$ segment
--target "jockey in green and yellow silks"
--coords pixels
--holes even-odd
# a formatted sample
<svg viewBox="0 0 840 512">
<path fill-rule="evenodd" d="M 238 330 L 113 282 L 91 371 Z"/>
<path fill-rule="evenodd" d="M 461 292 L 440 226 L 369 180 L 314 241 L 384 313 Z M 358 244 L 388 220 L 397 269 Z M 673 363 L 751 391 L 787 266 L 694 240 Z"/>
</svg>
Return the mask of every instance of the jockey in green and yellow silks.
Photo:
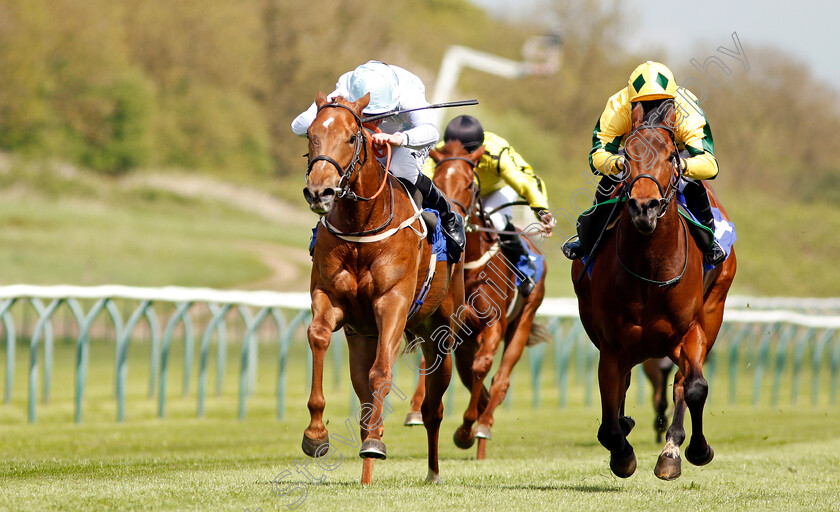
<svg viewBox="0 0 840 512">
<path fill-rule="evenodd" d="M 503 138 L 491 132 L 486 132 L 476 118 L 465 114 L 452 119 L 445 130 L 444 139 L 435 148 L 441 150 L 446 142 L 452 140 L 459 140 L 467 151 L 473 152 L 483 145 L 485 150 L 474 169 L 481 187 L 479 191 L 485 211 L 490 211 L 515 201 L 520 197 L 525 199 L 541 224 L 545 233 L 549 236 L 555 223 L 549 210 L 545 185 L 521 155 Z M 514 233 L 515 229 L 511 222 L 513 215 L 511 206 L 506 206 L 493 213 L 490 218 L 494 228 L 499 232 L 500 246 L 506 257 L 515 265 L 522 255 L 527 259 L 529 253 L 520 236 Z M 434 177 L 436 163 L 430 158 L 425 161 L 422 173 L 430 177 Z M 519 290 L 524 295 L 528 295 L 535 284 L 525 279 Z"/>
<path fill-rule="evenodd" d="M 703 224 L 714 232 L 715 227 L 708 195 L 704 186 L 696 180 L 715 179 L 720 168 L 714 154 L 714 143 L 708 121 L 696 97 L 688 89 L 678 88 L 672 72 L 662 63 L 647 61 L 636 68 L 630 75 L 627 86 L 610 97 L 594 128 L 589 163 L 592 172 L 603 176 L 596 193 L 595 203 L 600 203 L 608 198 L 618 182 L 614 177 L 624 172 L 623 144 L 632 127 L 631 114 L 634 102 L 667 99 L 673 99 L 676 117 L 673 129 L 677 149 L 685 153 L 683 174 L 684 186 L 682 190 L 688 200 L 696 205 L 696 213 Z M 717 266 L 727 255 L 716 241 L 705 252 L 704 257 L 707 263 Z M 574 240 L 564 244 L 563 251 L 571 260 L 581 256 L 579 242 Z"/>
</svg>

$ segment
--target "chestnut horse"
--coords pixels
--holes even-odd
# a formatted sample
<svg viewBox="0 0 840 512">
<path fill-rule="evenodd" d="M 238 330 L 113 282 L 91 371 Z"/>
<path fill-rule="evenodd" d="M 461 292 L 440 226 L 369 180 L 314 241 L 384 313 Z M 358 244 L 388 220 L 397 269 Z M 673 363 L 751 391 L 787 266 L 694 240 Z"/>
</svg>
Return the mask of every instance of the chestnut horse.
<svg viewBox="0 0 840 512">
<path fill-rule="evenodd" d="M 514 267 L 501 252 L 498 238 L 481 205 L 478 185 L 473 170 L 484 152 L 483 145 L 471 153 L 464 149 L 460 141 L 452 139 L 440 150 L 432 150 L 430 156 L 436 163 L 434 182 L 468 221 L 464 259 L 464 276 L 466 300 L 464 314 L 458 318 L 464 323 L 458 338 L 464 342 L 455 349 L 455 364 L 463 383 L 472 394 L 463 418 L 463 422 L 454 433 L 454 444 L 463 449 L 469 449 L 479 438 L 477 459 L 485 459 L 486 440 L 492 439 L 491 428 L 494 422 L 494 412 L 504 399 L 509 386 L 512 369 L 519 360 L 526 345 L 538 343 L 547 339 L 546 333 L 539 329 L 532 330 L 534 316 L 544 297 L 546 269 L 544 260 L 541 277 L 527 298 L 519 295 L 515 282 Z M 502 339 L 505 343 L 501 364 L 493 378 L 489 393 L 484 384 Z M 417 412 L 423 389 L 422 378 L 412 403 L 412 410 L 406 419 L 406 425 L 416 424 Z M 537 252 L 536 248 L 526 236 L 525 241 Z"/>
<path fill-rule="evenodd" d="M 459 327 L 451 318 L 464 299 L 463 270 L 460 263 L 437 262 L 419 212 L 400 183 L 381 166 L 373 156 L 372 142 L 360 118 L 369 101 L 369 94 L 352 103 L 340 97 L 330 102 L 322 92 L 315 97 L 318 113 L 308 130 L 309 145 L 307 183 L 304 193 L 311 210 L 323 216 L 315 240 L 310 288 L 313 318 L 307 332 L 313 359 L 312 384 L 308 406 L 312 420 L 304 432 L 302 447 L 308 456 L 322 456 L 330 449 L 328 433 L 322 420 L 325 403 L 322 386 L 324 357 L 333 332 L 344 327 L 348 342 L 352 384 L 362 406 L 360 455 L 364 460 L 361 483 L 371 484 L 374 459 L 386 459 L 382 420 L 384 400 L 392 386 L 392 367 L 399 352 L 404 333 L 412 335 L 428 360 L 441 360 L 439 367 L 427 376 L 422 412 L 428 440 L 428 481 L 439 482 L 438 449 L 439 426 L 443 415 L 442 397 L 451 377 L 451 359 L 447 349 Z M 434 330 L 436 344 L 430 335 Z"/>
<path fill-rule="evenodd" d="M 668 357 L 677 364 L 673 395 L 675 404 L 672 422 L 666 434 L 666 444 L 655 467 L 655 475 L 669 481 L 681 474 L 680 448 L 686 436 L 683 424 L 687 405 L 691 417 L 692 435 L 684 456 L 693 465 L 704 465 L 712 460 L 714 453 L 703 435 L 703 410 L 709 386 L 703 375 L 703 364 L 717 337 L 722 321 L 725 299 L 737 269 L 734 249 L 727 260 L 703 276 L 703 254 L 688 234 L 686 223 L 673 203 L 680 164 L 673 133 L 676 117 L 672 101 L 637 102 L 632 111 L 632 130 L 625 143 L 628 167 L 623 183 L 621 215 L 616 227 L 604 234 L 603 243 L 593 262 L 591 276 L 582 276 L 583 263 L 576 259 L 572 267 L 581 320 L 589 337 L 600 351 L 598 373 L 602 407 L 602 420 L 597 439 L 611 452 L 610 467 L 618 477 L 629 477 L 636 469 L 636 456 L 626 437 L 635 423 L 624 415 L 624 403 L 631 368 L 651 358 Z M 716 198 L 709 189 L 711 202 L 727 215 Z"/>
</svg>

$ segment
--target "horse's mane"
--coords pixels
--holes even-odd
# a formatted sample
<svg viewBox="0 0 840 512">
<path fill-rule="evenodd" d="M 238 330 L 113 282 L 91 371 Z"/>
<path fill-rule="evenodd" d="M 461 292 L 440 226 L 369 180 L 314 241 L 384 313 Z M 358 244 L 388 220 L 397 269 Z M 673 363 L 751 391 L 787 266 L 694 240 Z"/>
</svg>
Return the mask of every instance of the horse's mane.
<svg viewBox="0 0 840 512">
<path fill-rule="evenodd" d="M 445 142 L 444 147 L 439 151 L 444 154 L 451 155 L 459 154 L 463 152 L 470 153 L 463 146 L 462 142 L 457 139 L 450 139 Z"/>
</svg>

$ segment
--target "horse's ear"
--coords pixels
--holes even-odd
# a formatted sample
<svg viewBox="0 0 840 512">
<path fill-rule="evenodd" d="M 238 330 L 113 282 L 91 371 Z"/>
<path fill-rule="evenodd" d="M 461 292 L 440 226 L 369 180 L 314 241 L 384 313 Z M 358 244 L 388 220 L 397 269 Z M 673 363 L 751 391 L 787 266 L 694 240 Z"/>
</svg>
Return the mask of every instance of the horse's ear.
<svg viewBox="0 0 840 512">
<path fill-rule="evenodd" d="M 632 104 L 631 120 L 632 124 L 632 129 L 636 129 L 642 124 L 644 116 L 644 109 L 641 102 L 636 102 Z"/>
<path fill-rule="evenodd" d="M 676 129 L 677 119 L 675 101 L 667 101 L 668 109 L 665 115 L 662 123 L 669 127 L 673 130 Z"/>
<path fill-rule="evenodd" d="M 320 90 L 316 96 L 315 102 L 317 107 L 320 108 L 324 105 L 328 103 L 329 101 L 327 98 L 326 94 L 321 91 Z"/>
<path fill-rule="evenodd" d="M 468 158 L 469 159 L 477 163 L 484 154 L 485 152 L 485 147 L 486 146 L 482 145 L 481 146 L 471 153 L 470 154 Z"/>
<path fill-rule="evenodd" d="M 429 155 L 433 160 L 433 161 L 437 163 L 441 161 L 444 157 L 442 153 L 435 149 L 432 149 L 429 154 Z"/>
<path fill-rule="evenodd" d="M 356 109 L 357 114 L 361 116 L 363 109 L 367 107 L 370 101 L 370 93 L 366 93 L 365 95 L 361 97 L 355 102 L 353 104 Z"/>
</svg>

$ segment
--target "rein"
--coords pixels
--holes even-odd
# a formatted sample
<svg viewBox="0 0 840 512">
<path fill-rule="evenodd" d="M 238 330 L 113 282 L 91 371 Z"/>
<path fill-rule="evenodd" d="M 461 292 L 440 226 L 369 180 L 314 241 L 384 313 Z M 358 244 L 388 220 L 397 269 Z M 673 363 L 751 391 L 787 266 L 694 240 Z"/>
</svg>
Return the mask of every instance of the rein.
<svg viewBox="0 0 840 512">
<path fill-rule="evenodd" d="M 474 189 L 471 205 L 467 207 L 454 199 L 448 198 L 449 201 L 462 209 L 467 217 L 471 216 L 473 209 L 478 205 L 478 210 L 477 214 L 487 225 L 489 216 L 509 206 L 530 205 L 526 200 L 519 200 L 505 203 L 489 211 L 485 211 L 483 207 L 480 203 L 479 193 L 480 189 L 480 185 Z M 465 227 L 467 231 L 475 231 L 493 234 L 506 234 L 515 235 L 520 232 L 514 231 L 499 230 L 478 225 L 473 224 L 469 224 Z M 435 168 L 446 162 L 453 161 L 463 161 L 469 164 L 473 171 L 477 181 L 478 177 L 475 171 L 476 163 L 466 157 L 460 156 L 452 156 L 444 158 L 437 162 Z"/>
<path fill-rule="evenodd" d="M 647 278 L 636 273 L 625 265 L 621 258 L 619 253 L 620 239 L 620 222 L 616 229 L 616 256 L 621 267 L 632 276 L 644 282 L 657 285 L 660 287 L 666 287 L 678 283 L 683 277 L 687 268 L 688 256 L 688 229 L 687 231 L 686 221 L 678 217 L 683 228 L 685 249 L 684 265 L 680 273 L 675 277 L 668 280 L 660 281 Z"/>
<path fill-rule="evenodd" d="M 320 106 L 318 113 L 325 108 L 343 108 L 352 114 L 357 122 L 359 127 L 354 136 L 354 153 L 350 162 L 346 167 L 342 167 L 336 160 L 327 155 L 319 155 L 309 159 L 306 175 L 307 179 L 315 163 L 319 161 L 325 161 L 334 166 L 341 177 L 336 191 L 338 199 L 345 198 L 354 201 L 372 201 L 383 191 L 388 178 L 391 158 L 391 149 L 390 145 L 385 146 L 387 156 L 384 176 L 376 193 L 370 197 L 363 197 L 358 195 L 349 188 L 347 184 L 357 168 L 362 169 L 368 160 L 366 128 L 371 129 L 364 125 L 362 120 L 350 107 L 337 103 L 330 103 Z M 364 149 L 364 159 L 360 160 L 362 149 Z M 378 128 L 373 127 L 371 131 L 379 132 Z"/>
<path fill-rule="evenodd" d="M 624 201 L 630 199 L 633 187 L 640 179 L 649 179 L 655 183 L 662 198 L 659 207 L 657 218 L 661 218 L 665 215 L 677 192 L 679 179 L 680 158 L 676 148 L 673 129 L 666 125 L 652 125 L 644 123 L 631 132 L 628 139 L 638 132 L 644 129 L 654 129 L 658 128 L 665 129 L 670 135 L 675 150 L 669 159 L 671 160 L 675 170 L 668 184 L 667 194 L 662 185 L 656 177 L 648 173 L 641 173 L 632 178 L 629 182 L 625 180 L 622 195 Z M 688 230 L 684 220 L 678 217 L 683 228 L 685 247 L 684 262 L 682 270 L 676 277 L 663 281 L 647 278 L 638 274 L 626 266 L 619 255 L 621 223 L 616 228 L 616 257 L 622 268 L 632 276 L 644 282 L 657 285 L 662 288 L 678 283 L 683 277 L 687 268 L 688 256 Z"/>
<path fill-rule="evenodd" d="M 389 183 L 390 195 L 390 213 L 386 220 L 380 225 L 371 229 L 355 232 L 345 233 L 340 231 L 326 221 L 322 222 L 331 234 L 338 236 L 347 236 L 355 238 L 374 235 L 384 230 L 394 218 L 395 203 L 393 188 L 389 181 L 391 156 L 391 145 L 386 145 L 386 164 L 381 184 L 375 193 L 370 197 L 364 197 L 353 192 L 348 184 L 350 179 L 357 168 L 362 169 L 368 161 L 369 157 L 367 148 L 368 142 L 365 130 L 371 128 L 365 126 L 361 118 L 348 106 L 334 102 L 320 106 L 318 112 L 326 108 L 342 108 L 351 113 L 358 124 L 358 128 L 354 135 L 354 153 L 350 162 L 346 167 L 342 167 L 336 160 L 327 155 L 318 155 L 309 159 L 306 177 L 307 181 L 314 165 L 319 161 L 325 161 L 334 166 L 341 177 L 335 190 L 338 199 L 344 199 L 367 202 L 376 199 L 385 188 L 386 183 Z M 364 160 L 361 159 L 362 149 L 364 149 Z M 378 128 L 372 127 L 372 131 L 379 132 Z"/>
</svg>

